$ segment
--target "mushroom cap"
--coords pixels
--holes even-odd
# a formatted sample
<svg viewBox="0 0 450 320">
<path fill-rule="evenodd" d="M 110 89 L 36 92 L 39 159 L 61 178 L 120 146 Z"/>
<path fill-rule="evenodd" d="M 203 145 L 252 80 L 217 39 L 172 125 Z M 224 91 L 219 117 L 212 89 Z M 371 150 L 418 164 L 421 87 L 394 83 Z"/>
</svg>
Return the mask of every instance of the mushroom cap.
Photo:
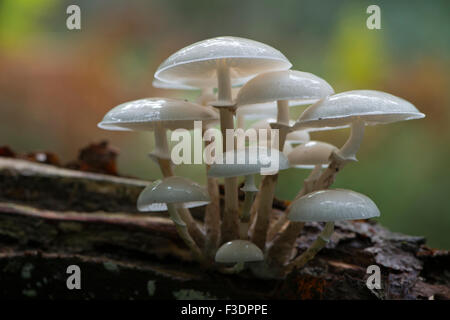
<svg viewBox="0 0 450 320">
<path fill-rule="evenodd" d="M 349 124 L 356 118 L 361 118 L 369 125 L 388 123 L 399 121 L 423 118 L 425 115 L 417 110 L 417 108 L 409 102 L 393 95 L 384 92 L 372 90 L 354 90 L 337 94 L 324 98 L 306 109 L 298 119 L 295 127 L 302 128 L 341 127 Z"/>
<path fill-rule="evenodd" d="M 158 68 L 155 74 L 155 78 L 164 81 L 181 83 L 193 86 L 206 87 L 217 83 L 216 71 L 221 63 L 225 63 L 230 69 L 230 77 L 233 84 L 245 82 L 250 77 L 262 72 L 289 69 L 292 65 L 282 53 L 274 48 L 262 43 L 244 38 L 226 36 L 208 39 L 190 45 L 178 51 L 165 60 Z"/>
<path fill-rule="evenodd" d="M 282 71 L 268 72 L 256 76 L 249 81 L 242 87 L 237 96 L 236 101 L 237 106 L 253 104 L 282 100 L 294 100 L 297 102 L 289 104 L 292 106 L 315 103 L 320 99 L 334 93 L 333 88 L 323 79 L 313 74 L 294 70 L 284 70 Z"/>
<path fill-rule="evenodd" d="M 249 241 L 243 240 L 234 240 L 226 243 L 221 246 L 216 253 L 215 261 L 221 263 L 228 263 L 251 262 L 262 261 L 264 258 L 262 251 L 256 245 Z"/>
<path fill-rule="evenodd" d="M 219 117 L 218 113 L 212 108 L 198 105 L 194 103 L 175 99 L 154 97 L 127 102 L 117 106 L 109 111 L 98 125 L 100 128 L 108 130 L 115 130 L 119 127 L 123 130 L 141 130 L 146 131 L 153 130 L 157 124 L 161 124 L 167 129 L 173 130 L 181 128 L 188 129 L 193 129 L 194 121 L 198 120 L 208 124 L 217 121 Z"/>
<path fill-rule="evenodd" d="M 264 103 L 243 106 L 236 109 L 236 116 L 243 116 L 247 119 L 252 120 L 264 118 L 269 117 L 273 118 L 277 116 L 277 106 L 275 102 L 270 102 Z"/>
<path fill-rule="evenodd" d="M 286 142 L 295 143 L 304 143 L 310 141 L 310 137 L 309 133 L 305 130 L 296 130 L 288 133 L 286 137 Z"/>
<path fill-rule="evenodd" d="M 289 168 L 289 163 L 286 156 L 281 152 L 274 148 L 269 148 L 253 146 L 242 148 L 234 151 L 228 151 L 223 154 L 223 163 L 212 163 L 208 172 L 208 176 L 213 177 L 230 177 L 243 176 L 255 174 L 261 174 L 265 175 L 270 174 L 274 174 L 280 170 L 284 170 Z M 278 158 L 278 164 L 271 164 L 273 159 L 276 154 Z M 232 163 L 226 163 L 227 157 L 234 159 Z M 250 155 L 254 156 L 251 159 Z"/>
<path fill-rule="evenodd" d="M 298 143 L 302 143 L 306 142 L 310 140 L 310 136 L 308 132 L 305 130 L 295 130 L 288 133 L 285 140 L 287 142 Z M 276 119 L 272 118 L 267 118 L 256 122 L 250 127 L 257 130 L 262 129 L 266 129 L 267 131 L 267 135 L 270 139 L 270 131 L 273 130 L 270 125 L 272 123 L 276 123 L 277 121 Z M 290 125 L 292 125 L 295 123 L 291 120 Z"/>
<path fill-rule="evenodd" d="M 200 90 L 200 88 L 198 87 L 190 86 L 177 83 L 173 83 L 159 80 L 160 79 L 153 79 L 152 84 L 153 87 L 163 89 L 185 90 Z"/>
<path fill-rule="evenodd" d="M 329 162 L 329 157 L 333 151 L 338 151 L 338 148 L 330 144 L 324 142 L 316 141 L 309 141 L 294 148 L 289 152 L 288 157 L 289 162 L 292 167 L 299 168 L 303 168 L 308 169 L 313 168 L 317 165 L 322 165 L 326 166 Z"/>
<path fill-rule="evenodd" d="M 302 222 L 313 221 L 326 222 L 333 221 L 352 220 L 367 219 L 380 216 L 380 212 L 376 205 L 371 199 L 364 195 L 350 190 L 340 189 L 330 189 L 317 191 L 307 194 L 293 202 L 288 217 L 291 221 Z"/>
<path fill-rule="evenodd" d="M 208 193 L 205 188 L 190 180 L 179 176 L 172 176 L 162 180 L 158 180 L 147 186 L 140 194 L 137 201 L 137 207 L 140 212 L 159 211 L 167 211 L 167 203 L 174 204 L 182 204 L 186 208 L 191 208 L 205 205 L 209 203 L 210 199 Z"/>
</svg>

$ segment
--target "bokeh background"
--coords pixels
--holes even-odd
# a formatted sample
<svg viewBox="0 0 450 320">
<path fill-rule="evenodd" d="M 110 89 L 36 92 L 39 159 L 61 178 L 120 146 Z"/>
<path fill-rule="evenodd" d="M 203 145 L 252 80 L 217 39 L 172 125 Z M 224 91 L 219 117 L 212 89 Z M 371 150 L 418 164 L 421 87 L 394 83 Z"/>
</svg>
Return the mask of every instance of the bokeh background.
<svg viewBox="0 0 450 320">
<path fill-rule="evenodd" d="M 228 35 L 246 37 L 272 45 L 284 53 L 293 64 L 295 69 L 314 73 L 328 80 L 337 92 L 354 89 L 377 89 L 386 91 L 409 100 L 427 115 L 426 119 L 367 128 L 363 146 L 358 154 L 359 162 L 349 165 L 338 176 L 335 186 L 354 189 L 371 197 L 383 212 L 379 222 L 395 231 L 426 236 L 431 246 L 450 249 L 450 60 L 450 4 L 449 0 L 417 1 L 325 1 L 301 0 L 279 1 L 259 0 L 235 1 L 187 0 L 114 1 L 0 0 L 0 145 L 8 145 L 18 152 L 42 150 L 56 152 L 64 163 L 76 158 L 79 148 L 92 142 L 107 139 L 120 150 L 119 170 L 122 174 L 149 179 L 161 177 L 159 171 L 146 155 L 153 148 L 152 134 L 109 132 L 98 129 L 96 125 L 110 108 L 122 102 L 148 96 L 166 96 L 195 99 L 198 93 L 156 89 L 151 86 L 153 74 L 159 64 L 173 52 L 191 43 L 215 36 Z M 282 173 L 277 191 L 278 197 L 292 200 L 308 172 L 292 169 Z M 66 29 L 66 9 L 71 3 L 81 6 L 82 28 L 79 32 Z M 366 7 L 377 3 L 381 8 L 382 30 L 366 29 Z M 313 138 L 330 142 L 340 146 L 348 136 L 348 129 L 313 134 Z M 204 183 L 205 175 L 203 166 L 178 166 L 175 172 Z M 293 110 L 293 114 L 299 114 L 302 110 Z"/>
</svg>

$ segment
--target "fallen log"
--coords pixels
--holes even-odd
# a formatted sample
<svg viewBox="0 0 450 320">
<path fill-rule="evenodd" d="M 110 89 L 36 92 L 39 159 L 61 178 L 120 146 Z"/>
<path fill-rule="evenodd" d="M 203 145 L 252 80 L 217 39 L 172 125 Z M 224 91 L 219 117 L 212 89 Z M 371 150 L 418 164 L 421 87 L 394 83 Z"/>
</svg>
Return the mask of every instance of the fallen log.
<svg viewBox="0 0 450 320">
<path fill-rule="evenodd" d="M 143 214 L 136 211 L 135 205 L 138 194 L 149 182 L 140 180 L 72 170 L 20 160 L 0 157 L 0 298 L 83 299 L 220 299 L 228 298 L 239 299 L 446 299 L 450 298 L 449 253 L 428 248 L 423 238 L 394 233 L 373 222 L 344 222 L 336 224 L 336 230 L 329 244 L 303 269 L 292 273 L 285 279 L 270 280 L 257 278 L 248 272 L 237 275 L 226 275 L 210 270 L 202 270 L 192 259 L 184 244 L 178 238 L 172 223 L 164 214 Z M 321 230 L 320 223 L 309 223 L 297 241 L 296 255 L 304 251 Z M 82 290 L 68 290 L 66 286 L 68 265 L 78 265 L 82 271 Z M 368 289 L 366 267 L 376 264 L 381 268 L 382 289 Z M 197 210 L 195 216 L 200 219 L 203 211 Z"/>
</svg>

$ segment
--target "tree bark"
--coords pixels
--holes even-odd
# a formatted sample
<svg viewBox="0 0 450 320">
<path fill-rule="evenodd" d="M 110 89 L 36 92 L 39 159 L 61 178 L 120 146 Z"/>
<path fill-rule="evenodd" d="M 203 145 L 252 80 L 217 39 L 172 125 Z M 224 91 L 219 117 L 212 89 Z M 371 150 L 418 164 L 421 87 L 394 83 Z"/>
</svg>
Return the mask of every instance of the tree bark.
<svg viewBox="0 0 450 320">
<path fill-rule="evenodd" d="M 423 238 L 394 233 L 373 222 L 350 222 L 336 223 L 336 230 L 327 246 L 301 270 L 296 270 L 283 279 L 259 279 L 248 271 L 237 275 L 225 275 L 212 270 L 202 269 L 192 258 L 184 244 L 178 237 L 172 221 L 163 213 L 157 215 L 138 213 L 135 207 L 137 195 L 149 182 L 139 180 L 71 170 L 14 159 L 0 158 L 0 298 L 83 299 L 222 299 L 226 298 L 241 299 L 446 299 L 450 298 L 449 275 L 450 256 L 447 251 L 434 250 L 427 247 Z M 300 254 L 313 242 L 322 227 L 319 223 L 307 223 L 297 243 L 293 256 Z M 70 290 L 66 289 L 67 266 L 77 264 L 82 271 L 82 290 Z M 381 267 L 382 290 L 368 289 L 366 285 L 366 268 L 373 263 Z M 199 209 L 192 212 L 195 217 L 201 220 L 203 212 Z M 282 209 L 282 202 L 274 201 Z M 281 213 L 275 208 L 274 215 Z"/>
</svg>

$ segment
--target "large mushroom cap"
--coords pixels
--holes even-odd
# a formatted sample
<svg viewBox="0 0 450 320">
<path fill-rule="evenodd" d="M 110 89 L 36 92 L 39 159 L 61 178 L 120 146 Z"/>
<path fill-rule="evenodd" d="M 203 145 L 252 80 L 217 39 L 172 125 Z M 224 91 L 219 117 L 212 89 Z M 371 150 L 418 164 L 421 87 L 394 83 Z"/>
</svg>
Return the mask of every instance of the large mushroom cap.
<svg viewBox="0 0 450 320">
<path fill-rule="evenodd" d="M 276 173 L 280 170 L 284 170 L 289 168 L 289 163 L 285 155 L 277 149 L 254 146 L 242 148 L 232 151 L 224 152 L 222 163 L 212 163 L 208 172 L 208 176 L 213 177 L 225 177 L 223 178 L 242 176 L 257 174 L 268 175 L 272 175 Z M 226 160 L 231 159 L 231 162 Z"/>
<path fill-rule="evenodd" d="M 137 206 L 138 210 L 143 212 L 156 211 L 167 211 L 167 203 L 180 204 L 187 208 L 191 208 L 205 205 L 211 201 L 205 188 L 190 180 L 179 176 L 173 176 L 162 180 L 158 180 L 145 188 L 140 194 L 137 201 Z"/>
<path fill-rule="evenodd" d="M 328 96 L 334 93 L 333 88 L 323 79 L 313 74 L 294 70 L 279 71 L 263 73 L 253 78 L 244 85 L 237 95 L 236 102 L 237 106 L 268 102 L 282 100 L 294 100 L 296 103 L 289 105 L 300 105 L 313 103 L 324 97 Z"/>
<path fill-rule="evenodd" d="M 265 44 L 255 41 L 242 38 L 226 36 L 227 37 L 218 37 L 201 41 L 190 45 L 178 51 L 165 60 L 158 68 L 155 74 L 156 78 L 164 81 L 181 83 L 194 86 L 209 86 L 213 83 L 217 83 L 216 72 L 220 63 L 225 63 L 230 69 L 230 75 L 233 83 L 241 83 L 250 77 L 262 72 L 287 69 L 291 67 L 291 63 L 287 59 L 281 52 Z"/>
<path fill-rule="evenodd" d="M 116 130 L 119 126 L 123 130 L 142 130 L 144 131 L 153 130 L 157 124 L 161 124 L 164 128 L 172 130 L 181 128 L 188 129 L 192 129 L 195 121 L 203 121 L 204 124 L 209 124 L 218 120 L 218 113 L 212 108 L 181 100 L 166 98 L 147 98 L 124 103 L 110 110 L 98 125 L 101 129 Z"/>
<path fill-rule="evenodd" d="M 256 245 L 249 241 L 243 240 L 233 240 L 222 245 L 218 250 L 215 257 L 215 261 L 221 263 L 228 263 L 251 262 L 261 261 L 264 259 L 262 251 Z"/>
<path fill-rule="evenodd" d="M 364 195 L 350 190 L 338 189 L 332 190 L 321 190 L 310 193 L 294 201 L 292 205 L 288 216 L 291 221 L 305 222 L 310 221 L 316 221 L 323 222 L 347 220 L 352 220 L 367 219 L 380 216 L 380 212 L 376 205 L 371 199 Z"/>
<path fill-rule="evenodd" d="M 303 128 L 338 127 L 347 125 L 358 117 L 364 120 L 368 125 L 372 125 L 407 120 L 423 118 L 425 115 L 417 110 L 417 108 L 409 102 L 393 95 L 384 92 L 371 90 L 355 90 L 339 93 L 323 99 L 306 109 L 299 118 L 295 126 Z"/>
<path fill-rule="evenodd" d="M 310 141 L 294 148 L 289 152 L 288 157 L 289 162 L 292 167 L 308 169 L 313 168 L 317 165 L 321 165 L 326 166 L 329 162 L 330 155 L 334 151 L 338 151 L 338 148 L 330 144 L 324 142 L 314 141 Z"/>
</svg>

